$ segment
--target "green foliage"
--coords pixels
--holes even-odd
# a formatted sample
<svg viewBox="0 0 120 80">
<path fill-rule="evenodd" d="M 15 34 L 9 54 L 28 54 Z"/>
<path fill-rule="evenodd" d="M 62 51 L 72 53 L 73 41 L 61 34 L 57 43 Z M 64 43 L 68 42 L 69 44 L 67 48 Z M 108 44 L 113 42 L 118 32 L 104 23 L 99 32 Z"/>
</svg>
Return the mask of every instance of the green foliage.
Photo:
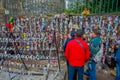
<svg viewBox="0 0 120 80">
<path fill-rule="evenodd" d="M 75 4 L 76 5 L 70 5 L 69 9 L 67 10 L 63 10 L 67 13 L 80 14 L 83 12 L 84 8 L 88 8 L 90 12 L 90 14 L 100 14 L 111 13 L 120 12 L 120 5 L 117 4 L 120 4 L 120 0 L 118 0 L 118 3 L 117 0 L 90 0 L 92 1 L 88 0 L 84 0 L 83 2 L 83 6 L 80 2 L 80 0 L 77 0 Z"/>
</svg>

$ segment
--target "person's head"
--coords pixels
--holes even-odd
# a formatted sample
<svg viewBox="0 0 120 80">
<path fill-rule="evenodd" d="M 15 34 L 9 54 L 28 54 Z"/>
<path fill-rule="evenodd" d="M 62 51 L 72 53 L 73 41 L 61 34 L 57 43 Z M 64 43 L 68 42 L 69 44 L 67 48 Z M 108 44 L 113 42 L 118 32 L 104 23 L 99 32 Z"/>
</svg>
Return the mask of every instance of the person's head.
<svg viewBox="0 0 120 80">
<path fill-rule="evenodd" d="M 92 37 L 100 36 L 100 30 L 98 29 L 93 29 L 92 32 Z"/>
<path fill-rule="evenodd" d="M 71 38 L 75 38 L 76 36 L 76 31 L 73 30 L 73 32 L 72 30 L 70 34 Z"/>
<path fill-rule="evenodd" d="M 82 38 L 84 33 L 85 32 L 81 30 L 77 30 L 76 35 L 77 37 Z"/>
</svg>

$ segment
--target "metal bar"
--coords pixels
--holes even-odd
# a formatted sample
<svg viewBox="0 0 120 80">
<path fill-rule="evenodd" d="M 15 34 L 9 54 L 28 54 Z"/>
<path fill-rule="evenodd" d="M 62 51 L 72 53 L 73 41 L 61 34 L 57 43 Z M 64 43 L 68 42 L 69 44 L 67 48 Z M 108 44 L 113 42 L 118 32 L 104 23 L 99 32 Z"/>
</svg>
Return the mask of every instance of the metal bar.
<svg viewBox="0 0 120 80">
<path fill-rule="evenodd" d="M 103 8 L 105 14 L 105 0 L 104 1 L 104 10 Z"/>
<path fill-rule="evenodd" d="M 98 4 L 99 6 L 98 1 L 98 0 L 96 2 L 96 7 L 98 7 L 98 8 L 95 9 L 97 9 L 96 13 L 99 14 L 99 9 Z"/>
<path fill-rule="evenodd" d="M 110 0 L 108 0 L 107 12 L 108 14 L 109 12 Z"/>
<path fill-rule="evenodd" d="M 89 6 L 90 8 L 89 4 L 89 0 L 87 2 L 87 7 L 88 11 L 90 9 Z"/>
<path fill-rule="evenodd" d="M 95 0 L 95 6 L 96 8 L 97 6 L 97 0 Z M 95 14 L 96 14 L 97 10 L 95 7 Z"/>
<path fill-rule="evenodd" d="M 102 4 L 102 0 L 100 0 L 100 5 L 99 14 L 101 14 L 101 10 Z"/>
<path fill-rule="evenodd" d="M 83 2 L 81 8 L 81 14 L 83 12 L 84 8 Z"/>
<path fill-rule="evenodd" d="M 114 4 L 114 0 L 112 2 L 112 11 L 113 9 L 112 13 L 114 10 L 113 11 Z"/>
<path fill-rule="evenodd" d="M 117 0 L 116 7 L 116 13 L 118 13 L 118 0 Z"/>
<path fill-rule="evenodd" d="M 93 7 L 94 7 L 93 3 L 95 2 L 93 0 L 92 2 L 92 15 L 94 12 Z"/>
<path fill-rule="evenodd" d="M 77 15 L 79 12 L 79 0 L 77 0 L 78 5 L 77 6 Z"/>
<path fill-rule="evenodd" d="M 85 9 L 87 6 L 87 0 L 85 0 Z"/>
<path fill-rule="evenodd" d="M 82 11 L 82 6 L 84 5 L 81 5 L 80 8 L 80 12 L 79 12 L 81 15 Z"/>
</svg>

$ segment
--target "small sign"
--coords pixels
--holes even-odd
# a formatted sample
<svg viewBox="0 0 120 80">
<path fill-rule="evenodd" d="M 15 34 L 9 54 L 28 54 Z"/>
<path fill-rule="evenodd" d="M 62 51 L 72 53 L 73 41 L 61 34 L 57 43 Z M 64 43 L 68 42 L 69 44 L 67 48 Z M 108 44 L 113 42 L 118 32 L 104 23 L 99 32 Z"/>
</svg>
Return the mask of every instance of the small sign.
<svg viewBox="0 0 120 80">
<path fill-rule="evenodd" d="M 5 14 L 9 14 L 9 10 L 6 10 L 5 8 Z"/>
</svg>

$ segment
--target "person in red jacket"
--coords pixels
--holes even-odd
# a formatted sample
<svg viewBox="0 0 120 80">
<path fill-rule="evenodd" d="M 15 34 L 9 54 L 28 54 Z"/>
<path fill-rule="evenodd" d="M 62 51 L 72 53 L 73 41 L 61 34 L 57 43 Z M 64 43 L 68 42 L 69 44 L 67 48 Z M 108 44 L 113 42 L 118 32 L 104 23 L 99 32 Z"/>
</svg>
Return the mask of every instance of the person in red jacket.
<svg viewBox="0 0 120 80">
<path fill-rule="evenodd" d="M 76 38 L 73 40 L 69 41 L 66 47 L 65 52 L 65 56 L 69 64 L 68 67 L 68 80 L 74 80 L 74 74 L 76 70 L 78 74 L 78 80 L 83 80 L 84 68 L 84 64 L 86 63 L 90 56 L 90 52 L 87 42 L 86 42 L 82 39 L 83 33 L 83 31 L 82 30 L 78 30 L 76 33 L 77 38 Z"/>
<path fill-rule="evenodd" d="M 12 33 L 13 31 L 13 27 L 12 23 L 6 23 L 5 26 L 8 27 L 9 27 L 9 32 Z"/>
<path fill-rule="evenodd" d="M 6 23 L 5 26 L 9 28 L 9 33 L 8 37 L 11 38 L 13 38 L 13 24 L 9 22 L 10 23 Z"/>
</svg>

